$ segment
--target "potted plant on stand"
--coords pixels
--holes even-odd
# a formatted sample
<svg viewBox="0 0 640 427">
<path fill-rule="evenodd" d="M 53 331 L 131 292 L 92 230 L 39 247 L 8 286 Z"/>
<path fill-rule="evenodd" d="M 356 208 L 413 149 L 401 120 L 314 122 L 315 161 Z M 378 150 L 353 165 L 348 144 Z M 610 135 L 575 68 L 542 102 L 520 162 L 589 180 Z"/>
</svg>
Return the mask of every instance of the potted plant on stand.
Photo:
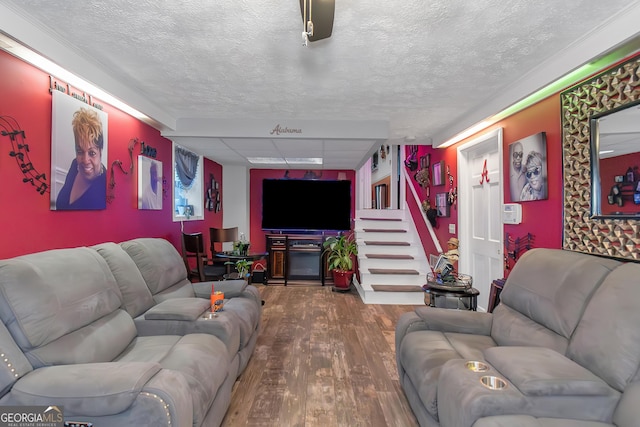
<svg viewBox="0 0 640 427">
<path fill-rule="evenodd" d="M 236 274 L 231 273 L 227 278 L 231 279 L 235 278 L 239 278 L 243 279 L 247 281 L 249 280 L 250 272 L 250 268 L 253 262 L 245 259 L 241 259 L 236 261 L 229 261 L 225 262 L 225 265 L 234 265 L 236 270 Z"/>
<path fill-rule="evenodd" d="M 357 255 L 358 249 L 353 234 L 341 235 L 329 237 L 323 244 L 328 270 L 332 271 L 334 282 L 334 290 L 345 291 L 349 290 L 354 272 L 354 260 Z"/>
</svg>

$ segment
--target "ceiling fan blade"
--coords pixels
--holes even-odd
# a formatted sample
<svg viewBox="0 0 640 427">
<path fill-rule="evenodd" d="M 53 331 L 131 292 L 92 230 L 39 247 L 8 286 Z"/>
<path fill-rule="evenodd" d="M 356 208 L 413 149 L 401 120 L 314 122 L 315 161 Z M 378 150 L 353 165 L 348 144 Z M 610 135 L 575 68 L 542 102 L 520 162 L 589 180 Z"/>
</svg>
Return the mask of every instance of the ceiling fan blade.
<svg viewBox="0 0 640 427">
<path fill-rule="evenodd" d="M 313 23 L 313 36 L 309 36 L 309 41 L 311 42 L 320 40 L 331 37 L 333 27 L 335 6 L 335 0 L 300 0 L 300 5 L 303 24 L 310 19 Z M 306 7 L 307 15 L 305 18 L 305 2 L 307 3 Z"/>
</svg>

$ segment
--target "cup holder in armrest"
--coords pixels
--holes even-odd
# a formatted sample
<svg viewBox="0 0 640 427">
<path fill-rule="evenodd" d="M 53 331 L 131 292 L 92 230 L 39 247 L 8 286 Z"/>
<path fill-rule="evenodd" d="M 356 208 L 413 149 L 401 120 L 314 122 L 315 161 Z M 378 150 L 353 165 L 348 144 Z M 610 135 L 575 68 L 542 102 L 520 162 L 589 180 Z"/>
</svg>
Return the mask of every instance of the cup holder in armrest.
<svg viewBox="0 0 640 427">
<path fill-rule="evenodd" d="M 480 377 L 480 381 L 483 386 L 491 390 L 501 390 L 506 389 L 507 385 L 506 381 L 498 377 L 494 376 L 487 375 Z"/>
<path fill-rule="evenodd" d="M 218 313 L 216 312 L 205 312 L 203 316 L 201 316 L 205 319 L 214 319 L 218 317 Z"/>
<path fill-rule="evenodd" d="M 478 361 L 467 361 L 465 365 L 467 369 L 468 369 L 474 372 L 485 372 L 489 370 L 489 366 L 486 364 L 482 362 Z"/>
</svg>

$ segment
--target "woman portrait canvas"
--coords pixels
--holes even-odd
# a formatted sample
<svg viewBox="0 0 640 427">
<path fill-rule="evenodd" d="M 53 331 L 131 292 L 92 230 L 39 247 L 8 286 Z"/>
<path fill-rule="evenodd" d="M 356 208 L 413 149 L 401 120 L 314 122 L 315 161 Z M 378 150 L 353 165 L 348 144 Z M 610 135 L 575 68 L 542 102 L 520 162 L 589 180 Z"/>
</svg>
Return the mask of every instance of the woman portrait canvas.
<svg viewBox="0 0 640 427">
<path fill-rule="evenodd" d="M 52 183 L 50 204 L 52 210 L 98 210 L 106 208 L 107 140 L 107 117 L 106 113 L 66 94 L 58 91 L 52 91 L 52 167 L 51 171 Z"/>
<path fill-rule="evenodd" d="M 511 201 L 517 202 L 524 201 L 542 200 L 548 198 L 547 172 L 546 151 L 546 136 L 544 132 L 541 132 L 510 144 L 509 149 L 509 172 L 508 170 Z"/>
</svg>

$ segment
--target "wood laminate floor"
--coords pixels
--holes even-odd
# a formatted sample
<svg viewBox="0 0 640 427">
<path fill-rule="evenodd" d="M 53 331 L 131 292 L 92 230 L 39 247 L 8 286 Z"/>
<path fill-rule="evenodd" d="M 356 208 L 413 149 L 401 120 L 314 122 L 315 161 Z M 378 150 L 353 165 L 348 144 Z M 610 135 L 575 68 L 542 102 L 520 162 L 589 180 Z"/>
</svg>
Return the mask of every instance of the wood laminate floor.
<svg viewBox="0 0 640 427">
<path fill-rule="evenodd" d="M 400 387 L 397 375 L 394 343 L 396 321 L 402 313 L 413 310 L 415 306 L 397 305 L 364 305 L 355 290 L 346 293 L 332 292 L 330 286 L 269 286 L 257 285 L 266 303 L 263 312 L 261 330 L 254 353 L 246 369 L 234 386 L 231 405 L 223 422 L 222 427 L 248 426 L 307 427 L 359 426 L 368 427 L 414 427 L 418 425 Z"/>
</svg>

